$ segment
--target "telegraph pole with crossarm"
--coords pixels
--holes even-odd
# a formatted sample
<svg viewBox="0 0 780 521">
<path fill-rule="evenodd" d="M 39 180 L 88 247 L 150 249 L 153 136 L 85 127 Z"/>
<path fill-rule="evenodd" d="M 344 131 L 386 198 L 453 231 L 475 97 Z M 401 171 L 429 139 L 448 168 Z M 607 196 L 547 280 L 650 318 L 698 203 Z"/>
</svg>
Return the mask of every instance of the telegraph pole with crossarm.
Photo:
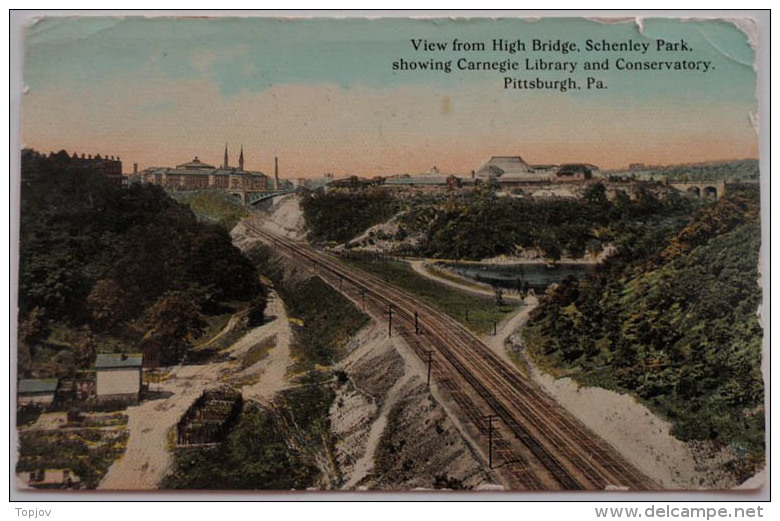
<svg viewBox="0 0 780 521">
<path fill-rule="evenodd" d="M 489 452 L 489 468 L 492 469 L 493 467 L 493 428 L 494 430 L 493 423 L 493 419 L 497 418 L 497 415 L 489 415 L 484 418 L 488 421 Z"/>
<path fill-rule="evenodd" d="M 392 336 L 392 324 L 393 308 L 393 304 L 389 303 L 388 306 L 388 337 L 391 338 Z"/>
</svg>

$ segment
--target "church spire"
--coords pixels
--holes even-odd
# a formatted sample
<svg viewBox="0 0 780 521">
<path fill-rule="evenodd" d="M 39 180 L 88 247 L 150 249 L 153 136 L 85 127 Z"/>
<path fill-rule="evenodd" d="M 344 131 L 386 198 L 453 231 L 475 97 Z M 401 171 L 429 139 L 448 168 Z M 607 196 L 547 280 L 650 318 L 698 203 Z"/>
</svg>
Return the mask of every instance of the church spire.
<svg viewBox="0 0 780 521">
<path fill-rule="evenodd" d="M 243 149 L 243 145 L 241 145 L 240 153 L 239 158 L 239 171 L 244 171 L 244 164 Z"/>
<path fill-rule="evenodd" d="M 226 141 L 225 151 L 224 154 L 223 167 L 224 169 L 228 169 L 229 168 L 228 151 L 228 145 Z"/>
</svg>

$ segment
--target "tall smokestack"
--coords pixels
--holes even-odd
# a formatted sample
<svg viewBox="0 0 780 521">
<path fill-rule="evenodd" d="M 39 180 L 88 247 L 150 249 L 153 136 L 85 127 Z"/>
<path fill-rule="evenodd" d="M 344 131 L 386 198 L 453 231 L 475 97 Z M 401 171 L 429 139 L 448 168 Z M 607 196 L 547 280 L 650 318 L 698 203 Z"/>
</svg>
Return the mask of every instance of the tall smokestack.
<svg viewBox="0 0 780 521">
<path fill-rule="evenodd" d="M 278 165 L 278 157 L 274 157 L 274 168 L 275 188 L 277 190 L 279 190 L 279 186 Z"/>
</svg>

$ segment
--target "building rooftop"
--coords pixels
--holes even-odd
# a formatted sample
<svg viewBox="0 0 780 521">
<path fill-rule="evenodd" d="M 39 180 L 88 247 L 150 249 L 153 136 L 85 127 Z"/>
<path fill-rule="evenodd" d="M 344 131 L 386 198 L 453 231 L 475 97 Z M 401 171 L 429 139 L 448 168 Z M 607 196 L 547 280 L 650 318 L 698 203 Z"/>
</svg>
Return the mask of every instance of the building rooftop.
<svg viewBox="0 0 780 521">
<path fill-rule="evenodd" d="M 201 162 L 197 156 L 191 161 L 187 163 L 181 164 L 176 167 L 178 169 L 214 169 L 215 167 L 211 165 Z"/>
<path fill-rule="evenodd" d="M 110 354 L 102 353 L 97 355 L 95 367 L 98 369 L 119 368 L 126 367 L 142 367 L 143 359 L 143 354 L 139 353 L 127 354 Z"/>
<path fill-rule="evenodd" d="M 483 175 L 500 176 L 505 173 L 525 173 L 532 172 L 533 168 L 519 156 L 493 156 L 477 170 L 477 175 Z"/>
<path fill-rule="evenodd" d="M 58 384 L 58 379 L 24 379 L 19 381 L 18 388 L 18 394 L 49 392 L 55 392 Z"/>
<path fill-rule="evenodd" d="M 448 176 L 441 176 L 425 175 L 423 176 L 392 178 L 388 178 L 385 180 L 385 184 L 390 185 L 446 185 Z"/>
<path fill-rule="evenodd" d="M 157 174 L 196 176 L 212 175 L 219 176 L 229 176 L 233 175 L 244 176 L 259 176 L 268 177 L 263 172 L 255 171 L 243 171 L 228 169 L 207 169 L 203 168 L 199 169 L 192 169 L 182 168 L 182 164 L 175 168 L 161 167 L 150 167 L 140 173 Z"/>
</svg>

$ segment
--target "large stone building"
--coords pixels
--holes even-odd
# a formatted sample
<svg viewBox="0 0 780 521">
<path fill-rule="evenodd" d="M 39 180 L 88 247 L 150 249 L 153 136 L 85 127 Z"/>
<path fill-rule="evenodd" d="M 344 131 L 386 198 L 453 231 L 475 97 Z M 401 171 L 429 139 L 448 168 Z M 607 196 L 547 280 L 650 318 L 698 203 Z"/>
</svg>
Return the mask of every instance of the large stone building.
<svg viewBox="0 0 780 521">
<path fill-rule="evenodd" d="M 501 185 L 510 185 L 514 183 L 574 181 L 582 181 L 590 179 L 599 171 L 597 166 L 588 164 L 576 163 L 557 165 L 550 164 L 542 165 L 532 165 L 528 163 L 519 156 L 493 156 L 476 171 L 476 178 L 486 180 L 492 180 Z"/>
<path fill-rule="evenodd" d="M 51 152 L 47 155 L 28 148 L 22 149 L 22 157 L 24 162 L 33 165 L 36 163 L 45 163 L 57 165 L 60 168 L 73 171 L 83 170 L 87 170 L 99 173 L 117 185 L 123 185 L 126 179 L 122 174 L 122 163 L 119 157 L 97 154 L 93 157 L 91 154 L 87 155 L 83 153 L 79 155 L 75 152 L 71 155 L 64 150 L 60 150 L 58 153 Z"/>
<path fill-rule="evenodd" d="M 218 168 L 203 162 L 196 156 L 192 161 L 177 165 L 175 168 L 165 167 L 151 167 L 137 174 L 137 181 L 158 185 L 170 190 L 206 190 L 213 189 L 238 192 L 257 191 L 269 190 L 275 188 L 266 175 L 258 171 L 248 171 L 244 169 L 244 157 L 242 148 L 239 157 L 237 167 L 231 167 L 229 163 L 228 150 L 226 145 L 223 164 Z"/>
<path fill-rule="evenodd" d="M 547 181 L 551 179 L 557 168 L 557 165 L 532 165 L 528 163 L 520 156 L 494 156 L 481 165 L 475 173 L 476 178 L 485 180 L 494 179 L 502 184 L 506 184 L 516 182 L 524 182 Z"/>
</svg>

